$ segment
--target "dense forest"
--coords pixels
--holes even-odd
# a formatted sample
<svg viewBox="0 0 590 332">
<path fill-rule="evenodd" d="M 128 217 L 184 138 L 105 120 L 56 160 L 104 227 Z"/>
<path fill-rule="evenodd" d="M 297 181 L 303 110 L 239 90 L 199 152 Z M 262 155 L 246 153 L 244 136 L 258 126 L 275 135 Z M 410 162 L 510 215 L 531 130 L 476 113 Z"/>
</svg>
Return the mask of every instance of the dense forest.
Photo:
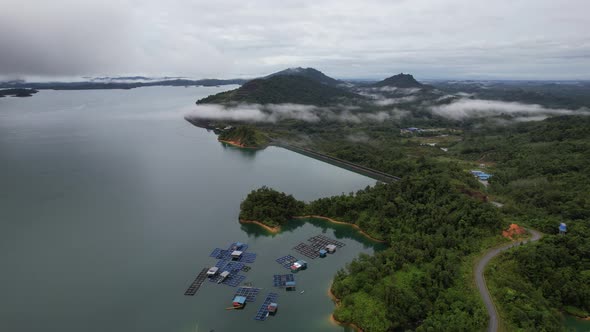
<svg viewBox="0 0 590 332">
<path fill-rule="evenodd" d="M 289 210 L 292 216 L 301 213 L 317 214 L 356 224 L 373 236 L 386 240 L 389 245 L 388 249 L 373 256 L 362 256 L 336 275 L 332 288 L 332 293 L 342 301 L 335 313 L 335 318 L 344 322 L 353 322 L 365 331 L 385 331 L 395 328 L 430 330 L 437 331 L 444 327 L 448 330 L 471 331 L 485 328 L 486 318 L 485 310 L 474 291 L 464 291 L 469 278 L 470 255 L 477 253 L 489 242 L 497 241 L 498 230 L 503 226 L 498 211 L 490 205 L 480 202 L 460 193 L 455 186 L 454 176 L 462 177 L 460 169 L 449 172 L 434 165 L 424 165 L 416 173 L 399 182 L 377 185 L 351 194 L 320 199 L 309 203 L 302 210 L 290 209 L 294 204 L 285 200 L 286 195 L 277 193 L 264 187 L 250 194 L 241 206 L 249 217 L 255 203 L 260 212 L 255 217 L 279 220 L 284 223 Z M 267 213 L 278 214 L 278 210 L 283 213 L 272 219 Z"/>
<path fill-rule="evenodd" d="M 296 200 L 293 196 L 285 194 L 264 186 L 249 193 L 246 199 L 240 204 L 240 213 L 239 218 L 243 220 L 252 220 L 260 222 L 271 227 L 276 227 L 289 221 L 293 216 L 300 215 L 304 209 L 304 203 Z"/>
<path fill-rule="evenodd" d="M 269 142 L 268 138 L 265 135 L 255 128 L 250 126 L 237 126 L 222 131 L 218 137 L 219 140 L 226 141 L 230 141 L 245 147 L 262 147 L 266 146 Z"/>
<path fill-rule="evenodd" d="M 466 140 L 455 147 L 455 152 L 465 159 L 485 157 L 481 160 L 493 163 L 493 176 L 489 192 L 505 203 L 503 211 L 506 216 L 530 225 L 546 233 L 545 238 L 535 245 L 520 247 L 496 259 L 488 272 L 488 276 L 493 281 L 491 289 L 508 325 L 533 332 L 542 328 L 549 330 L 559 325 L 558 310 L 584 317 L 590 312 L 590 229 L 590 197 L 590 119 L 586 117 L 556 117 L 539 122 L 523 123 L 500 129 L 471 133 Z M 556 235 L 560 221 L 568 225 L 567 235 Z"/>
<path fill-rule="evenodd" d="M 471 331 L 483 329 L 487 321 L 485 311 L 476 294 L 468 289 L 470 264 L 470 255 L 480 252 L 486 243 L 497 240 L 495 236 L 503 225 L 498 212 L 491 205 L 479 202 L 454 189 L 452 176 L 444 172 L 435 172 L 427 168 L 396 183 L 380 185 L 359 192 L 355 195 L 333 197 L 312 202 L 309 207 L 313 212 L 327 214 L 332 217 L 346 220 L 351 217 L 349 210 L 356 210 L 359 226 L 379 234 L 388 241 L 390 248 L 371 257 L 364 256 L 354 261 L 336 275 L 332 288 L 333 293 L 343 301 L 335 312 L 335 318 L 345 322 L 353 322 L 366 331 L 385 331 L 397 328 L 425 331 Z"/>
</svg>

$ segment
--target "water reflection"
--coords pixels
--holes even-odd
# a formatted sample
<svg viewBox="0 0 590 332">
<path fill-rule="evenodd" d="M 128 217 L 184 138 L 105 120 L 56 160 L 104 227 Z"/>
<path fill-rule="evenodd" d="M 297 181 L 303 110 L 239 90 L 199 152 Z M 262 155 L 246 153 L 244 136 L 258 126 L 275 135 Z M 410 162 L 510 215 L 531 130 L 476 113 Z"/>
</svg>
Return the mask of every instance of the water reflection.
<svg viewBox="0 0 590 332">
<path fill-rule="evenodd" d="M 387 246 L 386 244 L 369 239 L 350 225 L 333 223 L 324 220 L 313 218 L 307 218 L 303 219 L 293 219 L 281 227 L 281 231 L 276 234 L 271 232 L 256 224 L 241 224 L 241 229 L 250 236 L 255 238 L 259 237 L 268 236 L 273 237 L 281 233 L 291 233 L 308 223 L 320 229 L 322 233 L 328 233 L 328 230 L 333 230 L 335 239 L 350 239 L 361 243 L 365 249 L 371 248 L 377 251 L 384 250 Z"/>
<path fill-rule="evenodd" d="M 224 142 L 220 142 L 224 150 L 231 150 L 236 152 L 247 160 L 253 160 L 258 152 L 264 149 L 246 148 L 240 148 Z"/>
</svg>

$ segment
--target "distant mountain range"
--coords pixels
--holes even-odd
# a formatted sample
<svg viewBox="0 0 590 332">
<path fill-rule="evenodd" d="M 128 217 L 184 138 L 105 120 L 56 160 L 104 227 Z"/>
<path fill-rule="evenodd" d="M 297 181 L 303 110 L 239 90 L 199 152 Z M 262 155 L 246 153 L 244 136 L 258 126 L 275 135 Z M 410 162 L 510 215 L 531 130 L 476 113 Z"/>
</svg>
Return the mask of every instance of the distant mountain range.
<svg viewBox="0 0 590 332">
<path fill-rule="evenodd" d="M 248 80 L 242 79 L 202 79 L 198 80 L 180 79 L 169 79 L 151 80 L 145 77 L 134 77 L 94 78 L 88 81 L 74 82 L 34 82 L 16 81 L 0 82 L 0 88 L 22 89 L 23 88 L 42 89 L 65 90 L 78 90 L 101 89 L 128 89 L 153 86 L 212 86 L 238 84 L 239 86 Z"/>
<path fill-rule="evenodd" d="M 249 81 L 237 89 L 216 94 L 199 100 L 196 104 L 214 103 L 218 104 L 239 103 L 256 103 L 260 104 L 277 103 L 293 103 L 302 104 L 325 105 L 338 102 L 354 100 L 365 100 L 362 89 L 367 87 L 372 88 L 381 88 L 386 87 L 404 89 L 423 89 L 428 90 L 432 88 L 415 80 L 412 75 L 401 73 L 372 84 L 359 84 L 360 89 L 353 89 L 355 85 L 332 78 L 313 68 L 304 68 L 298 67 L 283 70 L 264 77 Z"/>
<path fill-rule="evenodd" d="M 359 90 L 354 90 L 354 86 L 377 88 L 390 87 L 403 89 L 430 87 L 415 80 L 412 75 L 401 73 L 372 84 L 354 84 L 341 81 L 328 76 L 316 69 L 297 67 L 283 70 L 263 77 L 250 80 L 240 79 L 207 79 L 193 80 L 175 77 L 167 77 L 153 78 L 142 76 L 112 77 L 85 77 L 86 81 L 76 82 L 32 82 L 18 81 L 0 82 L 0 89 L 31 89 L 78 90 L 101 89 L 128 89 L 153 86 L 215 86 L 235 84 L 242 86 L 239 88 L 209 96 L 198 101 L 197 104 L 212 103 L 224 104 L 233 103 L 243 103 L 274 104 L 285 103 L 310 104 L 321 106 L 341 102 L 366 99 Z"/>
</svg>

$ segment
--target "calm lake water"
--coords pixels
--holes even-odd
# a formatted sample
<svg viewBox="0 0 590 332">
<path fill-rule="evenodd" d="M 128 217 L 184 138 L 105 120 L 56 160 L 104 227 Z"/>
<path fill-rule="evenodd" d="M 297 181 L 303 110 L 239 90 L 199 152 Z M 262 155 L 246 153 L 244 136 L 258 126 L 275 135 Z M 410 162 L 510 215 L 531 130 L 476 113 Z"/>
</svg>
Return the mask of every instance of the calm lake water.
<svg viewBox="0 0 590 332">
<path fill-rule="evenodd" d="M 372 179 L 273 146 L 263 151 L 244 151 L 221 145 L 213 134 L 189 124 L 182 117 L 198 98 L 229 88 L 171 88 L 156 87 L 130 90 L 82 91 L 42 91 L 30 98 L 0 98 L 0 286 L 0 331 L 127 331 L 343 331 L 328 321 L 334 305 L 326 294 L 334 273 L 360 253 L 373 253 L 375 246 L 347 226 L 298 222 L 281 234 L 270 236 L 254 225 L 240 225 L 237 221 L 240 203 L 250 190 L 266 185 L 306 200 L 353 191 L 375 183 Z M 245 280 L 263 288 L 261 297 L 241 311 L 227 311 L 236 288 L 206 282 L 195 297 L 183 296 L 184 291 L 202 268 L 216 263 L 208 256 L 214 247 L 225 247 L 233 241 L 245 241 L 258 256 Z M 310 268 L 296 275 L 299 290 L 305 290 L 304 294 L 279 290 L 279 313 L 265 322 L 257 322 L 253 318 L 266 293 L 273 290 L 271 275 L 288 272 L 274 261 L 277 257 L 295 253 L 290 248 L 320 232 L 339 239 L 347 246 L 325 259 L 309 260 Z"/>
</svg>

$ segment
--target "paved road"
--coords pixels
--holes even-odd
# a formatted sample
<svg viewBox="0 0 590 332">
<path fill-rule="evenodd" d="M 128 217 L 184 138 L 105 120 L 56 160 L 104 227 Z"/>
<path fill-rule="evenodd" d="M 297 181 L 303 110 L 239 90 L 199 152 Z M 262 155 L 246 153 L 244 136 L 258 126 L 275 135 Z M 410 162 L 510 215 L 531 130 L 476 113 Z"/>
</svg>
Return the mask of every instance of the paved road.
<svg viewBox="0 0 590 332">
<path fill-rule="evenodd" d="M 486 266 L 490 260 L 502 252 L 523 242 L 534 241 L 539 240 L 543 235 L 539 232 L 531 229 L 527 229 L 531 234 L 531 238 L 529 239 L 519 241 L 505 245 L 501 247 L 495 248 L 487 252 L 484 257 L 481 258 L 476 267 L 476 283 L 479 291 L 483 299 L 489 315 L 488 332 L 494 332 L 498 331 L 498 315 L 494 304 L 492 300 L 485 281 L 484 272 Z"/>
</svg>

